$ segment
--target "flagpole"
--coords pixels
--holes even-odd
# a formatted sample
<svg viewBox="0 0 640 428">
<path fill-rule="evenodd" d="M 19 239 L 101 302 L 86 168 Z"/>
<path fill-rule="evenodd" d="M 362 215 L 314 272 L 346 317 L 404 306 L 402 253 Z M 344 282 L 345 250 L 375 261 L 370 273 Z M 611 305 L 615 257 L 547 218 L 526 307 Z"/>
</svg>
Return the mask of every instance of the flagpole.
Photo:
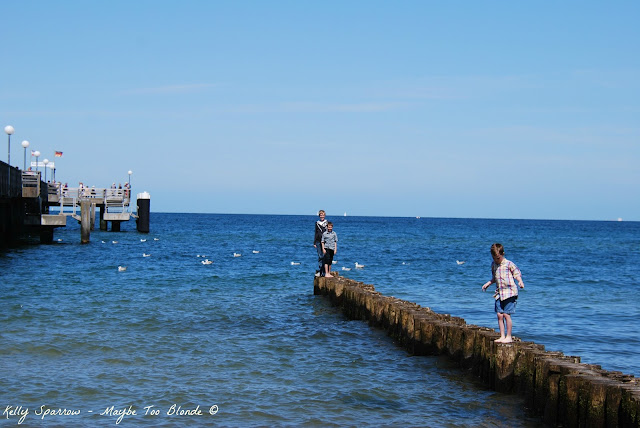
<svg viewBox="0 0 640 428">
<path fill-rule="evenodd" d="M 56 158 L 60 158 L 63 156 L 63 152 L 61 151 L 54 151 L 54 157 Z M 53 172 L 53 180 L 55 184 L 55 174 L 56 168 L 54 163 Z"/>
</svg>

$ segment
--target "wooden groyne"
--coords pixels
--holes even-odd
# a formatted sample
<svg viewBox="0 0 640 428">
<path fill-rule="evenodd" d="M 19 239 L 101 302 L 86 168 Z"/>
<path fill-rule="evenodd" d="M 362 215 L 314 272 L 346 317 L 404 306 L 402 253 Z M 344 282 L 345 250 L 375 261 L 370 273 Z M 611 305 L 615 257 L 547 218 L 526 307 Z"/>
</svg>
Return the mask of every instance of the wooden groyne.
<svg viewBox="0 0 640 428">
<path fill-rule="evenodd" d="M 314 281 L 314 295 L 324 295 L 350 319 L 368 321 L 370 325 L 384 330 L 409 352 L 415 355 L 446 355 L 457 362 L 460 367 L 468 370 L 498 392 L 523 394 L 528 406 L 539 414 L 547 425 L 569 427 L 627 427 L 640 428 L 640 382 L 632 376 L 617 372 L 602 370 L 600 366 L 580 363 L 580 357 L 566 356 L 559 352 L 545 351 L 544 345 L 516 340 L 509 344 L 497 344 L 493 341 L 500 336 L 494 329 L 467 324 L 464 319 L 434 312 L 428 308 L 403 300 L 383 295 L 375 290 L 374 286 L 340 277 L 328 278 L 316 277 Z"/>
</svg>

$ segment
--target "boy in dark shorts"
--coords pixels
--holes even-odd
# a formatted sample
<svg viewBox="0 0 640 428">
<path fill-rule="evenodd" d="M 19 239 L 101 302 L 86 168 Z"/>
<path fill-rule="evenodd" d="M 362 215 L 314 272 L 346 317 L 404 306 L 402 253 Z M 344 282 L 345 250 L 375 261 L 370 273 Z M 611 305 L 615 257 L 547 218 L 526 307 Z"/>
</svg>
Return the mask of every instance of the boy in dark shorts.
<svg viewBox="0 0 640 428">
<path fill-rule="evenodd" d="M 333 223 L 328 221 L 327 226 L 327 231 L 323 232 L 321 244 L 324 256 L 323 262 L 324 266 L 324 276 L 328 277 L 332 277 L 331 270 L 334 255 L 337 253 L 337 242 L 338 240 L 336 232 L 333 231 Z"/>
<path fill-rule="evenodd" d="M 483 292 L 491 283 L 496 283 L 496 290 L 494 295 L 495 301 L 495 310 L 498 320 L 500 333 L 500 337 L 494 341 L 497 343 L 512 343 L 512 324 L 511 315 L 515 313 L 518 294 L 518 289 L 515 283 L 517 281 L 520 287 L 524 288 L 520 270 L 515 264 L 504 257 L 504 249 L 501 243 L 494 243 L 490 249 L 493 260 L 491 267 L 492 273 L 492 279 L 482 286 Z"/>
</svg>

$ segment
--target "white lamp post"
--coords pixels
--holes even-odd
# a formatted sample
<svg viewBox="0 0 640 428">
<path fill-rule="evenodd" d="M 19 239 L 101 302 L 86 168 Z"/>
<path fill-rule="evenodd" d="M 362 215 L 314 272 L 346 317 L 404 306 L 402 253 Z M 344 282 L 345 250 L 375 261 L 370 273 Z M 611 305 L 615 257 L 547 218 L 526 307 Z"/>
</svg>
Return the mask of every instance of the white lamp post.
<svg viewBox="0 0 640 428">
<path fill-rule="evenodd" d="M 45 158 L 43 161 L 45 173 L 45 180 L 44 180 L 46 184 L 47 170 L 46 172 L 47 168 L 47 164 L 49 163 L 49 160 Z"/>
<path fill-rule="evenodd" d="M 38 159 L 40 155 L 40 153 L 37 149 L 33 154 L 36 158 L 36 171 L 38 171 L 38 168 L 39 164 Z"/>
<path fill-rule="evenodd" d="M 10 166 L 10 138 L 13 133 L 14 133 L 14 129 L 13 126 L 9 125 L 4 128 L 5 133 L 8 135 L 8 160 L 7 162 Z"/>
<path fill-rule="evenodd" d="M 131 178 L 132 172 L 130 169 L 128 172 L 129 179 L 128 183 L 128 187 L 126 193 L 127 198 L 130 199 L 131 197 Z"/>
<path fill-rule="evenodd" d="M 26 140 L 23 140 L 21 144 L 24 149 L 24 163 L 23 170 L 26 170 L 26 153 L 30 143 Z"/>
</svg>

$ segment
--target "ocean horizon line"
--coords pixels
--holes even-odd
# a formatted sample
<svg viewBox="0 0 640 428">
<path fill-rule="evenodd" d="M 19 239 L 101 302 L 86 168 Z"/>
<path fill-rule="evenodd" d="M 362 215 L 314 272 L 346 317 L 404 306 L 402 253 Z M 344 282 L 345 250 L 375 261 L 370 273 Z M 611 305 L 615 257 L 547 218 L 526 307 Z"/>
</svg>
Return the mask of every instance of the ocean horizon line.
<svg viewBox="0 0 640 428">
<path fill-rule="evenodd" d="M 462 220 L 485 220 L 508 221 L 559 221 L 592 222 L 598 222 L 633 223 L 640 222 L 640 220 L 625 220 L 621 218 L 603 219 L 566 219 L 560 218 L 556 219 L 552 218 L 527 218 L 505 217 L 501 218 L 483 217 L 466 217 L 412 216 L 388 215 L 365 215 L 359 214 L 355 215 L 347 214 L 331 214 L 327 213 L 327 217 L 335 218 L 340 217 L 380 218 L 385 218 L 422 219 Z M 178 214 L 201 215 L 246 215 L 269 216 L 290 216 L 317 217 L 317 214 L 302 214 L 280 213 L 269 213 L 215 212 L 194 212 L 172 211 L 151 211 L 152 214 Z"/>
</svg>

